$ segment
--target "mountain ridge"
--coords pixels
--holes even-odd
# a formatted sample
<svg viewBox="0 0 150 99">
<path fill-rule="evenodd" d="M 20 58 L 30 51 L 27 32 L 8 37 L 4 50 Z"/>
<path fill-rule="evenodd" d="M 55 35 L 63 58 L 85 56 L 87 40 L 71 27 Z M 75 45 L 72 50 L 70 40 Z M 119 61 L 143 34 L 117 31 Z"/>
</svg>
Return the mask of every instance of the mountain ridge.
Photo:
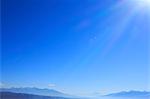
<svg viewBox="0 0 150 99">
<path fill-rule="evenodd" d="M 71 97 L 71 95 L 66 94 L 59 91 L 53 90 L 55 89 L 50 89 L 44 88 L 42 89 L 34 87 L 23 87 L 17 88 L 14 87 L 10 88 L 0 88 L 1 93 L 2 92 L 6 92 L 21 93 L 32 94 L 46 96 L 54 96 L 67 97 Z"/>
<path fill-rule="evenodd" d="M 150 97 L 150 92 L 146 91 L 120 91 L 122 92 L 108 94 L 104 96 L 118 97 Z"/>
<path fill-rule="evenodd" d="M 33 94 L 26 94 L 26 93 L 0 92 L 1 99 L 71 99 L 71 98 L 65 98 L 66 97 L 42 96 L 42 95 L 33 95 Z M 73 99 L 73 98 L 72 99 Z"/>
</svg>

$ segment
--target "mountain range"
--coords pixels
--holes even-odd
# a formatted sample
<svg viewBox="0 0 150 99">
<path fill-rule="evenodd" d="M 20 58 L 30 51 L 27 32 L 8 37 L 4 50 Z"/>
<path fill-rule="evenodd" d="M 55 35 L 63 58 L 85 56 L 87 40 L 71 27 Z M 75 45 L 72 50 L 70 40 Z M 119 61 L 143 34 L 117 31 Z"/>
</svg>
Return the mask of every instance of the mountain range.
<svg viewBox="0 0 150 99">
<path fill-rule="evenodd" d="M 81 97 L 78 97 L 66 94 L 62 92 L 51 89 L 44 89 L 36 88 L 27 87 L 23 88 L 0 88 L 0 94 L 1 94 L 0 96 L 5 97 L 1 99 L 74 99 L 72 98 L 76 99 L 80 99 L 79 98 L 81 99 Z M 104 99 L 104 97 L 130 97 L 130 98 L 137 97 L 142 97 L 140 98 L 145 97 L 142 99 L 150 99 L 150 92 L 144 91 L 123 91 L 121 92 L 108 94 L 103 96 L 101 95 L 95 96 L 99 98 L 98 99 L 101 97 L 103 97 L 102 99 Z M 16 97 L 14 98 L 9 98 L 11 97 Z M 24 97 L 28 97 L 29 98 L 24 98 Z M 84 98 L 82 97 L 82 99 L 86 99 Z M 22 98 L 19 98 L 20 97 Z M 31 98 L 32 97 L 34 98 Z"/>
<path fill-rule="evenodd" d="M 150 99 L 150 92 L 144 91 L 121 91 L 123 92 L 113 93 L 106 95 L 104 96 L 108 96 L 111 97 L 109 96 L 114 97 L 149 97 Z"/>
<path fill-rule="evenodd" d="M 71 95 L 69 95 L 62 93 L 62 92 L 51 89 L 44 89 L 36 88 L 27 87 L 23 88 L 0 88 L 1 93 L 2 92 L 6 92 L 19 93 L 33 94 L 36 95 L 49 96 L 64 97 L 71 97 Z"/>
<path fill-rule="evenodd" d="M 45 96 L 35 95 L 29 94 L 19 93 L 5 92 L 0 92 L 0 99 L 72 99 L 70 98 L 57 97 L 51 96 Z"/>
</svg>

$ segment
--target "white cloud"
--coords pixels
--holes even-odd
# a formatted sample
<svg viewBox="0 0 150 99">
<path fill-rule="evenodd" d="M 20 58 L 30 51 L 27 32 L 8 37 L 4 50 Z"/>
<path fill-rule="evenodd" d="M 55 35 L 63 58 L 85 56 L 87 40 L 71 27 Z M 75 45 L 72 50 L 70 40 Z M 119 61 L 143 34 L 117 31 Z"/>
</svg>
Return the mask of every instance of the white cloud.
<svg viewBox="0 0 150 99">
<path fill-rule="evenodd" d="M 56 85 L 51 83 L 47 85 L 49 86 L 47 87 L 55 87 Z"/>
<path fill-rule="evenodd" d="M 0 88 L 4 87 L 4 85 L 1 81 L 0 84 Z"/>
</svg>

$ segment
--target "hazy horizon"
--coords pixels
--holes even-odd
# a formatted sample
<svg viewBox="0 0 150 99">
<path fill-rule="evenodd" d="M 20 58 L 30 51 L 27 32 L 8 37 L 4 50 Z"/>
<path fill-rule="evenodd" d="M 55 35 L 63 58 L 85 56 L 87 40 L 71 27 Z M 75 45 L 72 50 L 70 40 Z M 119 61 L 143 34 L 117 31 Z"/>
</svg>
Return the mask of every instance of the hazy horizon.
<svg viewBox="0 0 150 99">
<path fill-rule="evenodd" d="M 65 0 L 2 0 L 1 5 L 2 32 L 1 39 L 2 37 L 1 46 L 1 58 L 2 62 L 0 74 L 0 86 L 7 87 L 31 87 L 55 89 L 67 93 L 75 95 L 98 93 L 104 94 L 117 92 L 134 90 L 141 91 L 150 91 L 150 56 L 149 52 L 150 48 L 150 2 L 137 0 Z"/>
</svg>

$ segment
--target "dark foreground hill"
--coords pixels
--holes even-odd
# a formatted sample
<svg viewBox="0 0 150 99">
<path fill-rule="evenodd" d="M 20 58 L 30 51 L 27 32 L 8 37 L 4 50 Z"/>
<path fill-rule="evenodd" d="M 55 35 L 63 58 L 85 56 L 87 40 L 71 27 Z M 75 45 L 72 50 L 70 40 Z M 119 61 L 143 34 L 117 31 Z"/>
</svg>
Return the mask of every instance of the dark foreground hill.
<svg viewBox="0 0 150 99">
<path fill-rule="evenodd" d="M 37 95 L 27 94 L 19 93 L 5 92 L 0 92 L 0 99 L 71 99 L 69 98 L 58 97 L 48 96 L 43 96 Z"/>
</svg>

